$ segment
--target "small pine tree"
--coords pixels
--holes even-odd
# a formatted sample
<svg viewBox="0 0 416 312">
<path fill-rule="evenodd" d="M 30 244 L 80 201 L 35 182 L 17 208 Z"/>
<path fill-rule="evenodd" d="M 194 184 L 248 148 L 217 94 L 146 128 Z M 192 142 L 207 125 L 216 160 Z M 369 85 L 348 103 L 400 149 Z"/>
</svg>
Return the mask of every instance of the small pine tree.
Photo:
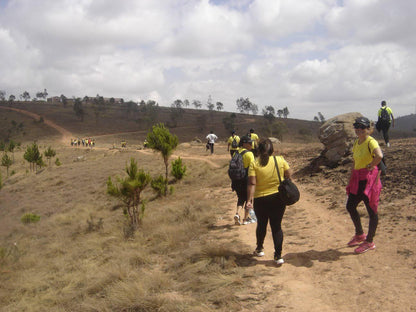
<svg viewBox="0 0 416 312">
<path fill-rule="evenodd" d="M 152 149 L 160 152 L 163 158 L 165 166 L 165 180 L 166 184 L 165 193 L 165 197 L 167 194 L 168 170 L 169 163 L 168 162 L 171 155 L 178 144 L 178 138 L 176 135 L 172 135 L 163 123 L 152 126 L 152 131 L 147 134 L 148 147 Z"/>
<path fill-rule="evenodd" d="M 27 160 L 30 164 L 30 169 L 31 171 L 36 169 L 36 164 L 41 163 L 44 161 L 39 159 L 43 158 L 42 157 L 39 151 L 39 149 L 36 143 L 35 142 L 30 146 L 28 146 L 23 156 L 25 160 Z"/>
<path fill-rule="evenodd" d="M 144 216 L 145 204 L 141 197 L 142 192 L 151 181 L 150 175 L 137 167 L 137 162 L 131 157 L 130 165 L 126 167 L 125 172 L 126 170 L 127 175 L 124 179 L 118 178 L 118 185 L 113 184 L 111 177 L 108 178 L 107 183 L 107 194 L 117 198 L 125 204 L 125 209 L 129 217 L 130 225 L 135 229 L 137 229 L 141 221 Z"/>
<path fill-rule="evenodd" d="M 9 168 L 12 164 L 12 160 L 8 155 L 7 153 L 4 153 L 2 158 L 1 163 L 2 166 L 6 167 L 7 174 L 7 178 L 9 175 Z"/>
<path fill-rule="evenodd" d="M 179 156 L 176 160 L 172 161 L 171 166 L 172 166 L 171 173 L 174 176 L 176 180 L 180 180 L 185 176 L 186 172 L 186 166 L 182 164 L 182 160 Z"/>
<path fill-rule="evenodd" d="M 51 158 L 55 156 L 56 155 L 56 151 L 51 148 L 51 146 L 49 146 L 47 150 L 44 153 L 45 157 L 48 159 L 49 165 L 50 167 L 51 163 Z"/>
</svg>

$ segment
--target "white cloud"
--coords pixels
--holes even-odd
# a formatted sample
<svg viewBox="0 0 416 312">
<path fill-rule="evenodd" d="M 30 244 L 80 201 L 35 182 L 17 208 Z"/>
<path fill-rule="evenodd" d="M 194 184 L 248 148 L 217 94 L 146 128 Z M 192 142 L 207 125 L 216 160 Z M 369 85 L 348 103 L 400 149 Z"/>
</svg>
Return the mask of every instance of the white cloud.
<svg viewBox="0 0 416 312">
<path fill-rule="evenodd" d="M 414 82 L 416 78 L 415 61 L 416 38 L 412 31 L 416 26 L 412 13 L 416 11 L 416 2 L 408 1 L 353 0 L 347 1 L 325 0 L 294 1 L 290 0 L 156 0 L 148 1 L 40 0 L 34 1 L 8 0 L 0 8 L 0 89 L 16 96 L 26 90 L 32 94 L 46 87 L 50 95 L 80 96 L 101 94 L 105 96 L 122 97 L 127 100 L 154 99 L 167 107 L 177 98 L 206 102 L 209 94 L 216 101 L 224 102 L 225 110 L 236 111 L 235 99 L 247 96 L 261 108 L 271 105 L 278 109 L 288 105 L 291 117 L 311 119 L 320 110 L 327 118 L 342 112 L 360 111 L 366 115 L 375 114 L 381 99 L 397 104 L 392 106 L 396 116 L 414 112 Z"/>
</svg>

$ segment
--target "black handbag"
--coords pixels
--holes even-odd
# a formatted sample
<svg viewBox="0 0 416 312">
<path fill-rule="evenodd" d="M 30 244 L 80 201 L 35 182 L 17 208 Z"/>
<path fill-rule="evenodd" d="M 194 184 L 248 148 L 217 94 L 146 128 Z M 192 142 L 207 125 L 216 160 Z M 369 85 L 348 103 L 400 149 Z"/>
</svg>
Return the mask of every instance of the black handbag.
<svg viewBox="0 0 416 312">
<path fill-rule="evenodd" d="M 299 201 L 300 197 L 300 193 L 297 187 L 293 182 L 291 179 L 285 179 L 282 181 L 279 170 L 277 164 L 276 157 L 272 157 L 274 158 L 275 165 L 280 183 L 279 184 L 278 188 L 280 196 L 283 202 L 287 205 L 292 205 Z"/>
</svg>

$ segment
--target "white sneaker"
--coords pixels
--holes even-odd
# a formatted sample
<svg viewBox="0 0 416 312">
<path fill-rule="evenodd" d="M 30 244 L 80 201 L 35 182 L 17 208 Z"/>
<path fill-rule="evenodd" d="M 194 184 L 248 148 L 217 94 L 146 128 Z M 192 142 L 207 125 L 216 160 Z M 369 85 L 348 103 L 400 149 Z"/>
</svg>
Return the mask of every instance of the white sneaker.
<svg viewBox="0 0 416 312">
<path fill-rule="evenodd" d="M 390 143 L 387 143 L 387 147 L 390 147 Z"/>
<path fill-rule="evenodd" d="M 236 214 L 234 217 L 235 225 L 241 225 L 241 223 L 239 215 Z"/>
<path fill-rule="evenodd" d="M 263 250 L 258 250 L 256 249 L 253 254 L 258 257 L 263 257 L 265 254 Z"/>
<path fill-rule="evenodd" d="M 282 258 L 278 258 L 280 259 L 276 259 L 274 260 L 276 264 L 280 266 L 281 265 L 284 263 L 284 259 Z"/>
</svg>

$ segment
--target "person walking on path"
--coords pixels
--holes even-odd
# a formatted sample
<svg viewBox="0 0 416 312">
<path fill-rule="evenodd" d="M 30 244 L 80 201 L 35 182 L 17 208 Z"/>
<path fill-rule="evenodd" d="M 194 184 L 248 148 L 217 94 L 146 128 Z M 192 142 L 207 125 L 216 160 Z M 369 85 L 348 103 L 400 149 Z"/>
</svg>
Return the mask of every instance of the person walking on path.
<svg viewBox="0 0 416 312">
<path fill-rule="evenodd" d="M 247 176 L 249 166 L 254 160 L 254 156 L 251 151 L 252 147 L 252 142 L 249 136 L 243 136 L 239 142 L 240 148 L 235 152 L 242 155 L 243 165 L 246 171 L 246 174 L 244 178 L 240 180 L 232 180 L 231 189 L 236 192 L 237 196 L 237 204 L 236 213 L 234 217 L 235 224 L 238 225 L 244 224 L 245 225 L 256 221 L 249 216 L 249 210 L 247 207 L 247 188 L 248 174 Z M 244 217 L 242 222 L 239 215 L 239 211 L 244 209 Z"/>
<path fill-rule="evenodd" d="M 253 153 L 257 158 L 257 148 L 259 140 L 259 138 L 257 134 L 255 133 L 253 128 L 251 128 L 249 134 L 250 137 L 252 141 L 252 149 Z"/>
<path fill-rule="evenodd" d="M 229 151 L 231 156 L 232 158 L 234 154 L 239 148 L 240 137 L 237 135 L 236 135 L 234 130 L 233 130 L 230 137 L 229 138 L 227 142 L 228 142 L 227 151 Z"/>
<path fill-rule="evenodd" d="M 355 228 L 355 234 L 347 245 L 351 247 L 359 245 L 353 252 L 360 254 L 376 248 L 373 239 L 375 235 L 378 223 L 378 216 L 377 211 L 380 193 L 382 187 L 380 179 L 380 173 L 377 166 L 384 157 L 378 143 L 374 138 L 370 136 L 372 132 L 370 121 L 365 117 L 358 117 L 353 124 L 358 139 L 354 143 L 352 151 L 353 153 L 353 167 L 348 185 L 346 189 L 348 197 L 346 208 L 349 213 Z M 367 235 L 363 232 L 360 216 L 357 210 L 357 206 L 363 200 L 369 216 L 369 226 Z"/>
<path fill-rule="evenodd" d="M 381 107 L 378 112 L 378 120 L 376 126 L 376 127 L 378 131 L 382 130 L 383 137 L 387 147 L 390 147 L 389 139 L 389 135 L 388 132 L 391 125 L 394 129 L 394 118 L 393 113 L 390 107 L 387 106 L 386 101 L 383 100 L 381 103 Z"/>
<path fill-rule="evenodd" d="M 256 240 L 257 241 L 254 255 L 260 257 L 264 256 L 264 241 L 266 234 L 268 221 L 270 224 L 274 246 L 274 260 L 277 265 L 281 265 L 285 262 L 282 257 L 283 233 L 281 225 L 286 206 L 280 198 L 278 189 L 279 181 L 274 158 L 275 157 L 280 175 L 290 179 L 293 173 L 285 159 L 281 156 L 273 156 L 274 150 L 272 142 L 268 139 L 261 139 L 258 145 L 258 150 L 259 156 L 249 165 L 248 180 L 248 199 L 247 206 L 249 209 L 254 207 L 254 211 L 257 217 Z"/>
<path fill-rule="evenodd" d="M 206 139 L 208 140 L 208 144 L 210 148 L 211 154 L 211 156 L 214 152 L 214 146 L 215 142 L 218 138 L 213 132 L 211 129 L 210 134 L 207 135 Z"/>
</svg>

